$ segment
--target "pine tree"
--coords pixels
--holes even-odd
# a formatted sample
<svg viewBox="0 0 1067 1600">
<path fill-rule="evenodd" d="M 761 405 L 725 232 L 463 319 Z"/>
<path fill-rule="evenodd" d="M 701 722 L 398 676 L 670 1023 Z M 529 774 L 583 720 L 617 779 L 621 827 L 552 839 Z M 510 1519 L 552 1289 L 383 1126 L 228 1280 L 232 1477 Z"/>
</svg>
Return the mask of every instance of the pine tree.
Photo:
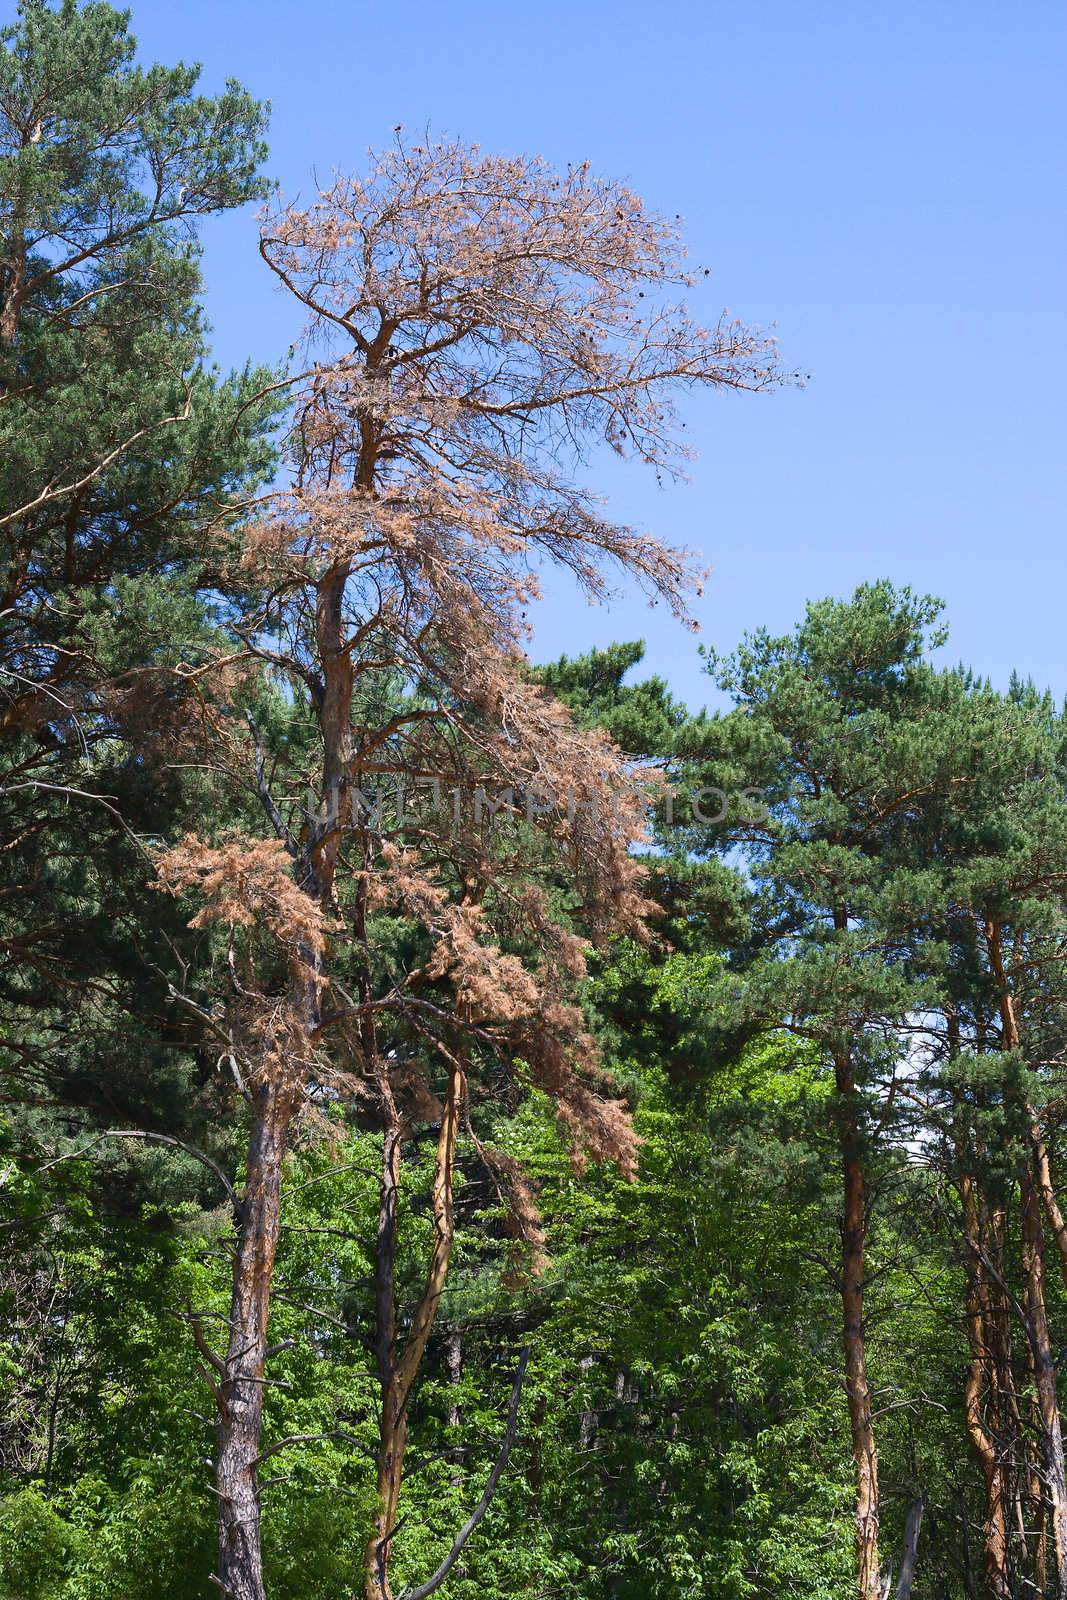
<svg viewBox="0 0 1067 1600">
<path fill-rule="evenodd" d="M 79 1034 L 93 1031 L 92 995 L 105 996 L 108 1026 L 128 1008 L 144 1043 L 162 1002 L 146 965 L 163 941 L 156 910 L 150 914 L 141 888 L 147 865 L 130 832 L 153 833 L 179 810 L 194 780 L 184 784 L 165 764 L 178 737 L 218 708 L 221 683 L 202 670 L 213 635 L 205 528 L 226 508 L 245 499 L 269 468 L 268 399 L 255 398 L 270 380 L 255 371 L 223 380 L 208 364 L 207 328 L 199 304 L 197 220 L 265 193 L 260 164 L 265 110 L 232 82 L 219 97 L 198 96 L 194 68 L 137 67 L 126 15 L 101 4 L 28 0 L 0 37 L 0 832 L 4 838 L 0 984 L 8 1018 L 1 1053 L 14 1070 L 12 1090 L 29 1098 L 93 1098 L 63 1033 L 63 1007 L 80 1006 Z M 157 934 L 135 931 L 157 915 Z"/>
<path fill-rule="evenodd" d="M 744 850 L 754 884 L 758 941 L 736 983 L 735 1002 L 741 1017 L 786 1027 L 816 1045 L 834 1075 L 833 1113 L 842 1193 L 841 1247 L 836 1276 L 841 1297 L 844 1371 L 856 1480 L 856 1592 L 861 1600 L 878 1600 L 882 1592 L 879 1464 L 867 1338 L 868 1233 L 871 1205 L 897 1158 L 885 1136 L 894 1082 L 906 1054 L 907 1020 L 929 1000 L 929 990 L 909 969 L 904 946 L 888 928 L 880 908 L 896 894 L 896 823 L 936 787 L 938 750 L 925 737 L 921 719 L 930 673 L 923 660 L 937 616 L 937 604 L 879 583 L 861 588 L 850 602 L 813 603 L 793 636 L 777 638 L 758 632 L 729 660 L 712 663 L 722 686 L 732 693 L 738 709 L 709 725 L 707 775 L 734 798 L 733 813 L 705 839 L 693 828 L 694 843 Z M 763 792 L 760 817 L 736 815 L 751 806 L 739 796 L 754 785 Z"/>
<path fill-rule="evenodd" d="M 276 209 L 263 230 L 262 256 L 310 313 L 309 335 L 327 348 L 296 397 L 292 484 L 249 533 L 230 590 L 248 598 L 233 634 L 296 695 L 319 735 L 309 765 L 281 763 L 271 782 L 253 739 L 232 758 L 256 773 L 271 838 L 186 839 L 160 860 L 161 884 L 203 900 L 196 921 L 256 931 L 261 939 L 224 1018 L 207 1007 L 215 1031 L 238 1042 L 252 1110 L 227 1352 L 201 1351 L 218 1376 L 220 1581 L 235 1600 L 262 1600 L 257 1471 L 283 1159 L 294 1118 L 322 1086 L 371 1094 L 385 1135 L 377 1243 L 377 1340 L 382 1398 L 378 1518 L 365 1555 L 367 1600 L 387 1600 L 412 1390 L 435 1318 L 452 1251 L 455 1150 L 477 1045 L 524 1065 L 572 1133 L 577 1159 L 610 1156 L 631 1167 L 635 1143 L 626 1109 L 609 1092 L 573 994 L 585 971 L 584 940 L 641 928 L 647 904 L 629 844 L 643 832 L 644 783 L 600 731 L 583 730 L 525 668 L 522 612 L 536 593 L 530 561 L 556 560 L 595 598 L 613 564 L 684 614 L 690 564 L 653 538 L 613 523 L 559 465 L 564 441 L 606 436 L 619 450 L 670 470 L 679 462 L 671 395 L 696 386 L 758 389 L 778 380 L 773 349 L 763 335 L 731 322 L 706 331 L 660 301 L 685 284 L 675 231 L 621 184 L 595 180 L 584 165 L 559 176 L 538 159 L 492 159 L 454 144 L 407 148 L 400 140 L 361 177 L 341 179 L 308 208 Z M 438 1062 L 445 1069 L 432 1200 L 436 1227 L 425 1287 L 405 1341 L 398 1326 L 393 1265 L 401 1152 L 407 1123 L 400 1080 L 426 1095 Z M 453 811 L 425 804 L 380 817 L 366 792 L 387 779 L 409 792 L 428 782 L 460 796 Z M 390 918 L 420 932 L 407 963 L 391 963 L 378 930 Z M 484 806 L 515 797 L 525 823 L 517 838 L 487 821 Z M 293 801 L 310 792 L 310 809 L 298 819 Z"/>
</svg>

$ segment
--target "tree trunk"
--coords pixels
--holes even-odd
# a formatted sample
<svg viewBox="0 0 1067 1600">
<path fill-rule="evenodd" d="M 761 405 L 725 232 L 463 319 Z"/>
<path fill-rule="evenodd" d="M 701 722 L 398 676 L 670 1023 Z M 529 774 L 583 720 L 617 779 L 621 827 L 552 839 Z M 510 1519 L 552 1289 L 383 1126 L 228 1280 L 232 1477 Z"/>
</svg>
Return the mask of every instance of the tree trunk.
<svg viewBox="0 0 1067 1600">
<path fill-rule="evenodd" d="M 399 1460 L 402 1456 L 406 1433 L 406 1419 L 395 1398 L 396 1354 L 395 1266 L 402 1127 L 384 1067 L 380 1073 L 387 1123 L 384 1131 L 376 1251 L 376 1334 L 379 1382 L 381 1387 L 381 1413 L 377 1465 L 378 1509 L 374 1528 L 365 1553 L 365 1584 L 368 1600 L 379 1600 L 388 1594 L 388 1566 L 399 1488 Z"/>
<path fill-rule="evenodd" d="M 1034 1161 L 1034 1179 L 1044 1213 L 1056 1245 L 1063 1282 L 1067 1289 L 1067 1228 L 1053 1182 L 1049 1157 L 1036 1112 L 1031 1108 L 1031 1138 Z M 1033 1568 L 1035 1590 L 1040 1596 L 1046 1592 L 1048 1560 L 1048 1505 L 1042 1490 L 1040 1475 L 1036 1475 L 1038 1495 L 1035 1499 L 1036 1519 L 1036 1533 Z M 1057 1593 L 1063 1595 L 1063 1572 L 1066 1559 L 1063 1548 L 1064 1530 L 1056 1523 L 1056 1501 L 1054 1493 L 1051 1497 L 1054 1543 L 1057 1549 L 1057 1563 L 1061 1586 Z M 1038 1409 L 1044 1411 L 1040 1387 L 1035 1381 Z M 1059 1456 L 1062 1476 L 1062 1429 Z M 1055 1376 L 1053 1372 L 1052 1385 L 1055 1392 Z"/>
<path fill-rule="evenodd" d="M 961 1567 L 965 1593 L 968 1600 L 978 1600 L 977 1588 L 971 1559 L 969 1537 L 969 1523 L 966 1514 L 960 1514 L 961 1540 Z"/>
<path fill-rule="evenodd" d="M 971 1356 L 964 1392 L 966 1426 L 982 1472 L 985 1496 L 983 1528 L 983 1567 L 988 1600 L 1013 1600 L 1009 1574 L 1005 1469 L 994 1428 L 992 1434 L 986 1424 L 983 1408 L 984 1394 L 994 1406 L 997 1387 L 992 1358 L 992 1316 L 982 1259 L 981 1233 L 973 1177 L 965 1172 L 960 1176 L 964 1227 L 968 1252 L 967 1322 Z"/>
<path fill-rule="evenodd" d="M 599 1422 L 599 1414 L 593 1407 L 587 1407 L 582 1410 L 579 1421 L 579 1449 L 584 1454 L 595 1448 Z M 596 1361 L 592 1354 L 587 1354 L 579 1359 L 578 1367 L 583 1377 L 592 1372 Z"/>
<path fill-rule="evenodd" d="M 224 1362 L 208 1356 L 219 1375 L 216 1390 L 219 1414 L 216 1474 L 219 1543 L 218 1584 L 226 1600 L 264 1600 L 257 1463 L 260 1450 L 270 1291 L 279 1233 L 282 1162 L 295 1099 L 294 1086 L 287 1075 L 267 1076 L 254 1088 L 246 1180 L 234 1265 L 228 1348 Z M 201 1334 L 197 1343 L 208 1353 Z"/>
<path fill-rule="evenodd" d="M 257 1466 L 260 1454 L 270 1296 L 280 1225 L 282 1164 L 301 1081 L 292 1053 L 302 1056 L 316 1038 L 321 1022 L 323 961 L 320 949 L 301 947 L 291 973 L 290 1014 L 293 1035 L 278 1042 L 276 1058 L 268 1055 L 253 1085 L 246 1179 L 235 1256 L 227 1354 L 223 1361 L 209 1349 L 198 1322 L 193 1323 L 198 1348 L 219 1380 L 214 1384 L 219 1415 L 216 1466 L 219 1544 L 217 1583 L 226 1600 L 264 1600 Z M 317 712 L 323 742 L 321 807 L 293 871 L 295 880 L 313 902 L 324 907 L 330 903 L 351 781 L 351 707 L 354 668 L 344 640 L 343 609 L 346 575 L 344 563 L 334 563 L 321 578 L 316 594 L 315 632 L 324 683 Z M 261 798 L 279 837 L 284 829 L 261 784 Z"/>
<path fill-rule="evenodd" d="M 454 1237 L 453 1198 L 456 1141 L 466 1082 L 464 1067 L 458 1059 L 450 1056 L 448 1085 L 437 1143 L 432 1200 L 435 1234 L 424 1290 L 415 1311 L 403 1354 L 397 1357 L 395 1295 L 395 1264 L 401 1125 L 383 1070 L 381 1077 L 387 1124 L 384 1144 L 376 1267 L 379 1375 L 382 1397 L 378 1458 L 378 1511 L 365 1554 L 365 1600 L 391 1600 L 389 1573 L 392 1540 L 396 1531 L 408 1426 L 408 1405 L 445 1285 Z"/>
<path fill-rule="evenodd" d="M 462 1420 L 462 1411 L 457 1392 L 463 1376 L 463 1339 L 461 1331 L 454 1327 L 448 1334 L 445 1343 L 445 1360 L 452 1392 L 448 1408 L 447 1418 L 450 1441 L 447 1454 L 455 1467 L 450 1479 L 453 1488 L 460 1486 L 463 1481 L 462 1465 L 465 1453 L 459 1437 Z"/>
<path fill-rule="evenodd" d="M 1010 1329 L 1003 1325 L 1003 1342 L 999 1337 L 1000 1327 L 992 1301 L 985 1254 L 998 1248 L 1000 1229 L 984 1227 L 988 1212 L 979 1203 L 979 1190 L 970 1165 L 968 1135 L 958 1125 L 953 1138 L 959 1180 L 967 1279 L 966 1304 L 968 1340 L 972 1357 L 964 1387 L 965 1425 L 981 1471 L 984 1489 L 983 1538 L 983 1569 L 988 1600 L 1011 1600 L 1007 1514 L 1008 1482 L 1001 1441 L 1000 1375 L 1005 1354 L 1010 1370 Z M 960 1027 L 954 1007 L 946 1012 L 951 1055 L 955 1060 L 960 1050 Z"/>
<path fill-rule="evenodd" d="M 1026 1283 L 1025 1305 L 1033 1365 L 1033 1375 L 1041 1424 L 1046 1481 L 1056 1564 L 1055 1600 L 1067 1600 L 1067 1479 L 1055 1366 L 1047 1315 L 1047 1269 L 1041 1193 L 1045 1186 L 1040 1136 L 1033 1138 L 1034 1119 L 1031 1111 L 1031 1152 L 1020 1179 L 1023 1255 Z M 1005 967 L 1002 924 L 990 918 L 984 925 L 991 970 L 998 986 L 1002 1046 L 1006 1052 L 1020 1051 L 1021 1039 L 1015 1000 Z M 1052 1191 L 1049 1177 L 1046 1209 Z"/>
<path fill-rule="evenodd" d="M 1034 1589 L 1039 1596 L 1046 1594 L 1047 1578 L 1048 1553 L 1046 1504 L 1043 1497 L 1037 1503 L 1037 1509 L 1033 1566 Z"/>
<path fill-rule="evenodd" d="M 878 1545 L 879 1523 L 878 1461 L 866 1360 L 864 1315 L 866 1219 L 865 1173 L 851 1064 L 845 1052 L 835 1054 L 836 1084 L 839 1099 L 844 1208 L 842 1231 L 841 1281 L 845 1382 L 852 1438 L 856 1487 L 856 1593 L 859 1600 L 881 1600 Z"/>
<path fill-rule="evenodd" d="M 1023 1244 L 1026 1275 L 1026 1305 L 1030 1326 L 1035 1386 L 1041 1422 L 1047 1484 L 1057 1575 L 1054 1593 L 1057 1600 L 1067 1600 L 1067 1481 L 1055 1365 L 1046 1312 L 1046 1253 L 1039 1198 L 1028 1172 L 1022 1180 Z"/>
<path fill-rule="evenodd" d="M 911 1600 L 912 1591 L 917 1560 L 919 1539 L 925 1506 L 924 1498 L 920 1495 L 913 1503 L 909 1511 L 904 1534 L 901 1559 L 901 1567 L 895 1592 L 896 1600 Z"/>
<path fill-rule="evenodd" d="M 1031 1120 L 1031 1140 L 1034 1158 L 1034 1176 L 1046 1218 L 1056 1244 L 1064 1285 L 1067 1289 L 1067 1224 L 1061 1210 L 1052 1177 L 1050 1160 L 1036 1111 L 1033 1107 L 1028 1107 Z"/>
<path fill-rule="evenodd" d="M 0 344 L 9 345 L 14 342 L 18 329 L 18 322 L 25 286 L 28 249 L 24 231 L 24 204 L 18 203 L 11 221 L 10 238 L 6 267 L 4 292 L 0 304 Z"/>
</svg>

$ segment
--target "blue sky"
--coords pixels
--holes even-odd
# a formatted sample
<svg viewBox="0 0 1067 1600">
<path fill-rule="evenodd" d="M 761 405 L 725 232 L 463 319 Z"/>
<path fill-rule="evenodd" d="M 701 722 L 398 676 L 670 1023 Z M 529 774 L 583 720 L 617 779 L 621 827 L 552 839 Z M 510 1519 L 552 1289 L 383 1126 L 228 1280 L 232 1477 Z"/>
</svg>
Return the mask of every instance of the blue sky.
<svg viewBox="0 0 1067 1600">
<path fill-rule="evenodd" d="M 700 452 L 688 485 L 661 490 L 637 467 L 594 469 L 616 515 L 700 551 L 714 572 L 698 611 L 702 639 L 727 649 L 750 627 L 790 628 L 809 597 L 848 593 L 858 581 L 883 575 L 946 599 L 952 635 L 948 652 L 1004 684 L 1013 666 L 1066 694 L 1064 541 L 1067 338 L 1064 79 L 1067 9 L 1058 3 L 904 0 L 889 6 L 845 0 L 668 1 L 544 0 L 538 5 L 446 0 L 393 7 L 324 0 L 184 0 L 178 5 L 134 0 L 134 28 L 146 57 L 202 61 L 206 89 L 233 75 L 273 104 L 270 170 L 288 195 L 307 195 L 336 168 L 351 169 L 397 125 L 454 135 L 499 152 L 534 151 L 629 179 L 655 208 L 684 215 L 693 260 L 712 266 L 696 307 L 712 319 L 724 305 L 748 321 L 775 324 L 785 362 L 812 374 L 806 389 L 762 396 L 708 395 L 687 408 L 688 435 Z M 277 358 L 296 334 L 299 320 L 257 257 L 252 215 L 212 222 L 206 234 L 210 313 L 221 362 Z M 538 622 L 534 654 L 540 658 L 617 638 L 646 637 L 649 663 L 694 703 L 709 696 L 693 637 L 636 598 L 593 611 L 554 581 Z"/>
</svg>

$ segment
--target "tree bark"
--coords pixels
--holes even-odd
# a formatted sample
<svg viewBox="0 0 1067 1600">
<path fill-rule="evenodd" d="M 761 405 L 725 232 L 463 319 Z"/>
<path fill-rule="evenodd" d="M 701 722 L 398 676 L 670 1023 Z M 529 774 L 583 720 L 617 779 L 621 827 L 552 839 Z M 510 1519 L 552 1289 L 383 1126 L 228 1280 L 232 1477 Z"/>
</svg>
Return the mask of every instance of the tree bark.
<svg viewBox="0 0 1067 1600">
<path fill-rule="evenodd" d="M 1056 1244 L 1064 1286 L 1067 1290 L 1067 1226 L 1058 1199 L 1052 1177 L 1050 1160 L 1036 1111 L 1033 1107 L 1029 1107 L 1031 1122 L 1031 1141 L 1033 1150 L 1035 1183 L 1039 1193 L 1047 1222 Z"/>
<path fill-rule="evenodd" d="M 1026 1281 L 1025 1305 L 1036 1395 L 1041 1423 L 1046 1482 L 1056 1564 L 1055 1600 L 1067 1600 L 1067 1480 L 1055 1364 L 1047 1315 L 1047 1263 L 1040 1191 L 1042 1178 L 1040 1157 L 1031 1137 L 1031 1150 L 1020 1177 L 1023 1259 Z M 998 987 L 1002 1046 L 1007 1053 L 1019 1051 L 1021 1043 L 1015 1000 L 1005 967 L 1002 925 L 990 918 L 984 925 L 991 969 Z M 1031 1133 L 1034 1120 L 1031 1112 Z"/>
<path fill-rule="evenodd" d="M 382 1401 L 378 1456 L 378 1511 L 365 1554 L 365 1600 L 391 1600 L 389 1573 L 392 1540 L 395 1535 L 407 1439 L 409 1398 L 419 1371 L 445 1285 L 454 1237 L 453 1198 L 456 1142 L 466 1082 L 464 1067 L 457 1057 L 450 1057 L 448 1082 L 437 1143 L 432 1200 L 435 1232 L 425 1286 L 413 1317 L 411 1329 L 401 1355 L 397 1351 L 395 1295 L 395 1262 L 401 1127 L 391 1092 L 383 1083 L 388 1114 L 384 1145 L 376 1265 L 379 1377 Z"/>
<path fill-rule="evenodd" d="M 864 1308 L 866 1265 L 866 1185 L 855 1084 L 848 1054 L 837 1051 L 834 1058 L 839 1105 L 844 1209 L 842 1228 L 841 1281 L 845 1378 L 855 1469 L 856 1495 L 855 1534 L 856 1568 L 856 1593 L 859 1600 L 882 1600 L 880 1582 L 878 1461 L 866 1358 Z"/>
<path fill-rule="evenodd" d="M 925 1505 L 924 1498 L 920 1495 L 915 1500 L 909 1510 L 903 1540 L 900 1571 L 895 1592 L 896 1600 L 910 1600 L 917 1561 L 919 1540 Z"/>
<path fill-rule="evenodd" d="M 988 1600 L 1012 1600 L 1008 1555 L 1005 1466 L 995 1433 L 988 1430 L 983 1411 L 983 1396 L 987 1394 L 994 1404 L 997 1384 L 992 1361 L 992 1316 L 982 1259 L 981 1231 L 973 1177 L 966 1172 L 960 1176 L 964 1227 L 968 1251 L 967 1324 L 971 1355 L 964 1393 L 967 1430 L 982 1472 L 985 1500 L 983 1526 L 983 1568 Z"/>
<path fill-rule="evenodd" d="M 458 1439 L 462 1422 L 462 1409 L 457 1396 L 463 1373 L 463 1336 L 459 1328 L 454 1328 L 448 1333 L 445 1343 L 445 1363 L 453 1393 L 448 1406 L 447 1421 L 451 1440 L 447 1453 L 454 1467 L 450 1480 L 453 1487 L 459 1487 L 463 1481 L 462 1467 L 465 1451 Z"/>
<path fill-rule="evenodd" d="M 968 1135 L 958 1125 L 953 1136 L 959 1180 L 967 1279 L 966 1302 L 967 1331 L 971 1357 L 964 1389 L 964 1412 L 967 1431 L 981 1471 L 984 1489 L 983 1536 L 983 1571 L 988 1600 L 1011 1600 L 1007 1507 L 1008 1493 L 1007 1469 L 1001 1444 L 1000 1370 L 1005 1352 L 1010 1366 L 1010 1330 L 1004 1325 L 1002 1341 L 986 1268 L 986 1251 L 997 1249 L 999 1229 L 984 1226 L 988 1216 L 984 1205 L 980 1205 L 977 1181 L 970 1167 Z M 952 1059 L 960 1055 L 960 1021 L 954 1007 L 945 1012 Z"/>
<path fill-rule="evenodd" d="M 6 280 L 0 306 L 0 344 L 9 345 L 14 342 L 18 331 L 18 323 L 26 282 L 27 246 L 25 235 L 25 203 L 20 199 L 16 204 L 11 223 L 5 276 Z"/>
<path fill-rule="evenodd" d="M 365 1553 L 365 1587 L 368 1600 L 378 1600 L 388 1594 L 388 1566 L 395 1521 L 395 1505 L 399 1490 L 397 1453 L 400 1427 L 406 1428 L 402 1413 L 398 1416 L 395 1402 L 396 1328 L 395 1273 L 400 1166 L 402 1150 L 402 1126 L 384 1065 L 378 1067 L 380 1097 L 385 1117 L 375 1260 L 377 1366 L 381 1393 L 381 1412 L 377 1463 L 378 1509 L 374 1528 Z"/>
<path fill-rule="evenodd" d="M 1043 1497 L 1037 1503 L 1036 1531 L 1033 1564 L 1034 1586 L 1037 1595 L 1042 1596 L 1046 1593 L 1047 1577 L 1048 1552 L 1046 1505 Z"/>
<path fill-rule="evenodd" d="M 599 1413 L 592 1407 L 585 1407 L 581 1412 L 579 1422 L 579 1449 L 584 1455 L 595 1447 L 599 1424 Z M 578 1365 L 580 1371 L 584 1377 L 593 1371 L 596 1361 L 592 1354 L 586 1354 L 580 1358 Z"/>
<path fill-rule="evenodd" d="M 219 1547 L 217 1582 L 226 1600 L 264 1600 L 257 1465 L 260 1446 L 271 1284 L 279 1234 L 282 1162 L 295 1099 L 294 1085 L 285 1073 L 266 1077 L 254 1087 L 246 1180 L 234 1264 L 228 1347 L 224 1361 L 212 1358 L 198 1329 L 198 1343 L 218 1372 L 216 1395 L 219 1413 L 216 1471 Z"/>
<path fill-rule="evenodd" d="M 449 1333 L 445 1342 L 445 1359 L 450 1383 L 456 1390 L 462 1380 L 463 1362 L 463 1351 L 462 1334 L 458 1328 L 454 1328 Z M 457 1396 L 453 1394 L 448 1407 L 448 1427 L 454 1431 L 459 1429 L 461 1422 L 461 1410 Z"/>
<path fill-rule="evenodd" d="M 1023 1239 L 1024 1263 L 1026 1274 L 1026 1307 L 1031 1327 L 1034 1379 L 1042 1430 L 1047 1485 L 1057 1574 L 1054 1592 L 1057 1600 L 1067 1600 L 1067 1481 L 1055 1365 L 1046 1311 L 1046 1253 L 1039 1198 L 1029 1173 L 1022 1179 Z"/>
<path fill-rule="evenodd" d="M 227 1353 L 223 1362 L 209 1350 L 198 1323 L 193 1323 L 199 1349 L 219 1377 L 215 1388 L 219 1417 L 216 1461 L 219 1549 L 217 1583 L 226 1600 L 265 1600 L 257 1465 L 260 1453 L 270 1297 L 280 1226 L 282 1168 L 288 1135 L 302 1085 L 294 1051 L 301 1056 L 311 1046 L 321 1026 L 322 951 L 301 947 L 293 967 L 289 999 L 292 1037 L 281 1040 L 273 1057 L 269 1050 L 251 1087 L 252 1105 L 245 1186 L 235 1255 Z M 311 900 L 329 906 L 350 783 L 352 664 L 344 648 L 342 611 L 346 571 L 334 564 L 318 586 L 315 630 L 325 683 L 318 715 L 323 739 L 321 812 L 304 852 L 295 862 L 295 879 Z M 276 831 L 280 825 L 266 797 L 261 794 Z"/>
</svg>

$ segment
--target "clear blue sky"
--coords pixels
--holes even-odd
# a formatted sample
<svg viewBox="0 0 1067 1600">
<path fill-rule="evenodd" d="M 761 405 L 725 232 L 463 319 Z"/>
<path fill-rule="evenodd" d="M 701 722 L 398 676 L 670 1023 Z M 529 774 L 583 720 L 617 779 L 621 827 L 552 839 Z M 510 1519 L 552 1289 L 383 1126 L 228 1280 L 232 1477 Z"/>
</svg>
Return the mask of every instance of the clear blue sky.
<svg viewBox="0 0 1067 1600">
<path fill-rule="evenodd" d="M 147 57 L 202 61 L 207 89 L 232 74 L 273 104 L 270 170 L 290 196 L 361 162 L 368 144 L 386 142 L 395 123 L 447 133 L 501 152 L 533 151 L 628 178 L 656 208 L 685 215 L 692 256 L 714 268 L 699 309 L 776 325 L 785 361 L 812 374 L 806 390 L 767 396 L 707 396 L 690 408 L 688 434 L 700 451 L 689 485 L 660 491 L 637 465 L 601 476 L 616 514 L 700 550 L 715 570 L 699 611 L 703 639 L 727 648 L 752 626 L 791 627 L 806 600 L 882 575 L 945 598 L 953 631 L 949 652 L 1003 683 L 1014 666 L 1067 693 L 1065 517 L 1065 78 L 1067 10 L 1059 1 L 871 0 L 671 0 L 656 5 L 625 0 L 419 0 L 400 6 L 331 0 L 134 0 L 134 27 Z M 255 223 L 249 214 L 211 224 L 207 237 L 208 302 L 221 361 L 279 357 L 298 323 L 255 253 Z M 591 612 L 558 583 L 537 627 L 538 657 L 623 637 L 647 637 L 650 663 L 694 702 L 709 693 L 692 638 L 638 600 Z"/>
</svg>

